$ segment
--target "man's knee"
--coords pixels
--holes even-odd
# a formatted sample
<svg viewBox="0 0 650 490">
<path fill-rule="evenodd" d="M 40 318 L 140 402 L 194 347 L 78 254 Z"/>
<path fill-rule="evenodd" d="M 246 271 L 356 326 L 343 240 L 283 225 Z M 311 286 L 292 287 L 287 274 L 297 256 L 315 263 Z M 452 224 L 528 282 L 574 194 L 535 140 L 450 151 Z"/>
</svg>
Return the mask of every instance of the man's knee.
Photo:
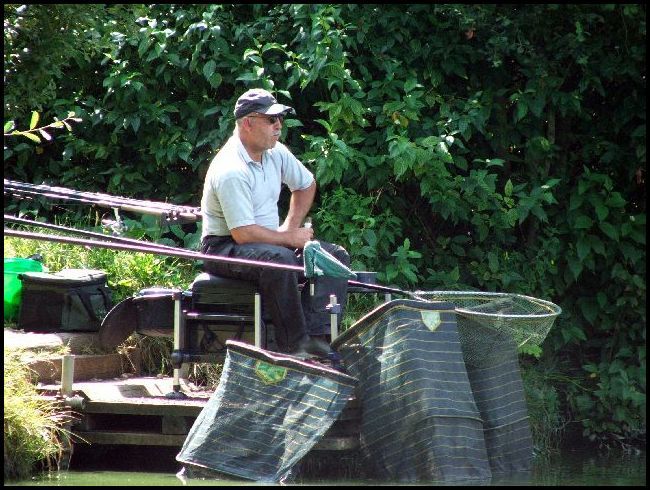
<svg viewBox="0 0 650 490">
<path fill-rule="evenodd" d="M 296 265 L 300 263 L 293 250 L 282 246 L 270 245 L 265 245 L 260 252 L 260 260 L 289 265 Z"/>
</svg>

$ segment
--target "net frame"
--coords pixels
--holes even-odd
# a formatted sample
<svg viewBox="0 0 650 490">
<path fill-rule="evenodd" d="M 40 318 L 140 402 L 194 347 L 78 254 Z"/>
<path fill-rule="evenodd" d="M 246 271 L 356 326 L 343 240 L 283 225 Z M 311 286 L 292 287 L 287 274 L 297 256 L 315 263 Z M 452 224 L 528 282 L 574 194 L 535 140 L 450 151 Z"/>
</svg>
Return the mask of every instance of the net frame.
<svg viewBox="0 0 650 490">
<path fill-rule="evenodd" d="M 514 340 L 519 348 L 525 346 L 540 346 L 548 334 L 556 319 L 563 312 L 559 306 L 549 301 L 516 293 L 469 291 L 418 291 L 414 294 L 428 301 L 448 301 L 455 305 L 459 323 L 466 323 L 466 326 L 478 325 L 508 336 Z"/>
</svg>

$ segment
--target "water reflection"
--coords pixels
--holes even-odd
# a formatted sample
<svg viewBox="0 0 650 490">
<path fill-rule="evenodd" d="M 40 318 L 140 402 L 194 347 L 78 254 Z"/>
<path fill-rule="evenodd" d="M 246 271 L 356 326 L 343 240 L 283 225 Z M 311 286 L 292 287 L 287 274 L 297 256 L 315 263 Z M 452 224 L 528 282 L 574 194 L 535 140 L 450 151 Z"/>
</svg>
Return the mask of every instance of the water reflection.
<svg viewBox="0 0 650 490">
<path fill-rule="evenodd" d="M 637 455 L 626 455 L 617 453 L 599 454 L 581 449 L 580 451 L 568 451 L 559 456 L 536 461 L 533 471 L 527 475 L 510 475 L 506 477 L 494 477 L 490 483 L 474 484 L 480 486 L 559 486 L 612 485 L 646 486 L 646 473 L 645 450 Z M 260 486 L 260 483 L 237 480 L 205 480 L 195 479 L 184 482 L 175 475 L 179 468 L 175 467 L 173 472 L 103 471 L 86 471 L 76 470 L 54 473 L 23 481 L 10 483 L 5 482 L 5 486 L 200 486 Z M 306 480 L 293 483 L 293 485 L 308 485 L 321 484 L 331 486 L 384 486 L 392 483 L 366 480 L 347 480 Z M 443 486 L 456 486 L 451 483 Z M 468 481 L 461 484 L 466 487 Z"/>
</svg>

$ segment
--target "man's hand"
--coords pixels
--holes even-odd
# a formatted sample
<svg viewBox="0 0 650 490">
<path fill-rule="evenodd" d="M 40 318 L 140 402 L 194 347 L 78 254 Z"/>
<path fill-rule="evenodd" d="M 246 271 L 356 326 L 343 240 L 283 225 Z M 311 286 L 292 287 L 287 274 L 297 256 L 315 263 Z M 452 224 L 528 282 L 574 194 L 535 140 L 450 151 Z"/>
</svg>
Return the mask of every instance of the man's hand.
<svg viewBox="0 0 650 490">
<path fill-rule="evenodd" d="M 294 248 L 304 248 L 304 245 L 309 241 L 313 239 L 314 234 L 312 228 L 301 228 L 293 229 L 278 233 L 285 233 L 289 240 L 288 246 Z"/>
</svg>

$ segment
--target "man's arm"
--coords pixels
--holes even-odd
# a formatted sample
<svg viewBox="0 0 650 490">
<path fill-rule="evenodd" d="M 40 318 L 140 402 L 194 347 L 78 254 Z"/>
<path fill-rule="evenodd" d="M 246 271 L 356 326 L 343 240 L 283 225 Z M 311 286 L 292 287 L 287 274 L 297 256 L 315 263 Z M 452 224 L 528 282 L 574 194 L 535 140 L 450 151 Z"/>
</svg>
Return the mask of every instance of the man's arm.
<svg viewBox="0 0 650 490">
<path fill-rule="evenodd" d="M 292 248 L 303 248 L 306 242 L 313 238 L 313 230 L 310 228 L 294 228 L 287 230 L 281 230 L 275 231 L 259 225 L 248 225 L 231 229 L 230 231 L 233 238 L 238 244 L 253 243 L 264 243 L 276 245 L 285 246 Z"/>
<path fill-rule="evenodd" d="M 314 180 L 311 185 L 305 189 L 293 191 L 291 195 L 289 209 L 284 222 L 280 227 L 278 231 L 282 231 L 294 229 L 300 227 L 304 219 L 307 215 L 313 203 L 316 192 L 316 183 Z"/>
<path fill-rule="evenodd" d="M 305 189 L 293 191 L 291 195 L 289 209 L 287 216 L 283 224 L 275 231 L 259 225 L 248 225 L 230 229 L 233 238 L 238 244 L 251 243 L 265 243 L 296 248 L 303 248 L 306 242 L 313 239 L 313 230 L 309 228 L 300 227 L 304 219 L 309 211 L 314 200 L 316 189 L 316 184 L 314 180 L 311 185 Z"/>
</svg>

